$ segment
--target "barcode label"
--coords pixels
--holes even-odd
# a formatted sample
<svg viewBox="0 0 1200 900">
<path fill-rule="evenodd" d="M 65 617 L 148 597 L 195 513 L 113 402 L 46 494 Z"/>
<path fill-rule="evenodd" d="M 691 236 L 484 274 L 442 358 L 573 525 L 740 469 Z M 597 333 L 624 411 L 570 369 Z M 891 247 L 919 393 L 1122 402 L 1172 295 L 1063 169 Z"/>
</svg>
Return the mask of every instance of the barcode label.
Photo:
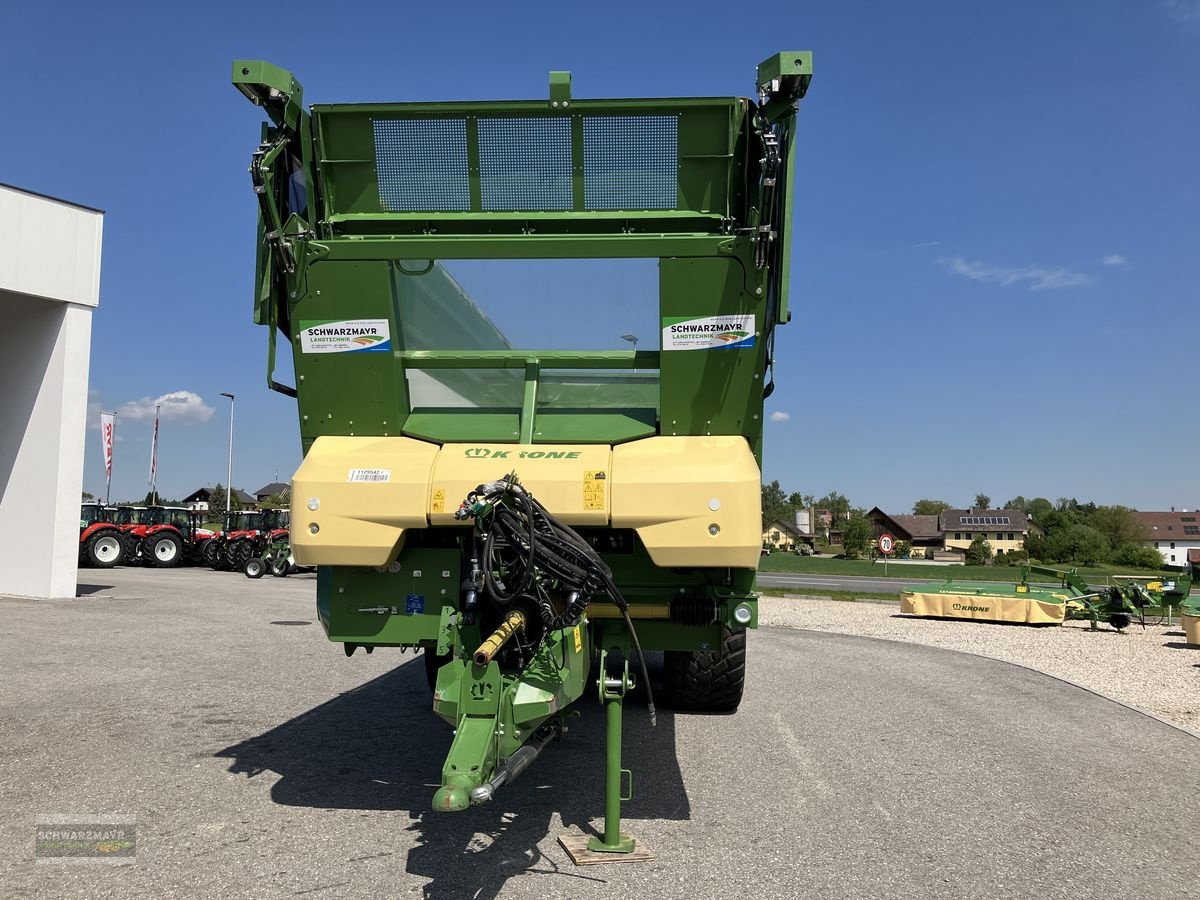
<svg viewBox="0 0 1200 900">
<path fill-rule="evenodd" d="M 348 482 L 371 482 L 376 483 L 385 482 L 389 482 L 391 473 L 389 469 L 350 469 L 348 477 Z"/>
</svg>

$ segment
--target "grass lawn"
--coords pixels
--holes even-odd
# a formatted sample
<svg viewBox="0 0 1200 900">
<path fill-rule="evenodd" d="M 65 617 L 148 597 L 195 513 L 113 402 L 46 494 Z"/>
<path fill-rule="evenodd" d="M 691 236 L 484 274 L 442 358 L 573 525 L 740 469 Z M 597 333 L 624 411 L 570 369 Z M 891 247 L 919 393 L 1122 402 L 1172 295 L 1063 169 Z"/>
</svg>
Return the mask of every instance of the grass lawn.
<svg viewBox="0 0 1200 900">
<path fill-rule="evenodd" d="M 881 577 L 884 573 L 883 561 L 851 560 L 806 557 L 783 553 L 773 553 L 760 559 L 759 571 L 766 572 L 870 576 Z M 909 578 L 922 581 L 969 580 L 1002 581 L 1020 581 L 1019 566 L 936 566 L 903 564 L 888 566 L 887 576 L 897 578 Z M 1161 574 L 1150 570 L 1111 566 L 1079 567 L 1080 574 L 1088 578 L 1101 579 L 1116 574 L 1151 576 Z M 1071 568 L 1064 565 L 1053 568 Z"/>
</svg>

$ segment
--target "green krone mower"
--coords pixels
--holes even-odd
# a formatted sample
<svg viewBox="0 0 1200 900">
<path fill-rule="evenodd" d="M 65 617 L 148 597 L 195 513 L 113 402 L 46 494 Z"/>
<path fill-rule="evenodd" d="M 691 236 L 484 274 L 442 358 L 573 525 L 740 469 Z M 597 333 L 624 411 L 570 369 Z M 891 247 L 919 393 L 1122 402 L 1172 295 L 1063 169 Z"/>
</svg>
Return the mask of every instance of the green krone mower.
<svg viewBox="0 0 1200 900">
<path fill-rule="evenodd" d="M 774 328 L 787 322 L 791 204 L 797 108 L 812 79 L 811 53 L 786 51 L 758 66 L 754 97 L 588 100 L 573 98 L 569 72 L 551 72 L 548 98 L 522 101 L 303 105 L 301 84 L 288 72 L 260 60 L 234 62 L 232 83 L 267 116 L 249 171 L 260 208 L 254 320 L 268 329 L 267 386 L 296 398 L 304 460 L 293 480 L 290 543 L 297 564 L 318 566 L 317 608 L 327 636 L 351 654 L 380 647 L 423 648 L 436 713 L 455 727 L 432 808 L 457 812 L 488 801 L 566 732 L 568 707 L 590 689 L 602 700 L 606 717 L 605 832 L 570 850 L 575 857 L 634 853 L 635 841 L 620 831 L 622 705 L 635 686 L 645 692 L 650 718 L 661 699 L 678 708 L 731 714 L 741 702 L 746 668 L 746 630 L 756 626 L 764 399 L 772 393 Z M 519 350 L 449 274 L 457 260 L 594 260 L 657 259 L 659 340 L 625 350 Z M 664 651 L 666 697 L 652 698 L 643 653 Z M 276 340 L 291 343 L 295 387 L 275 380 Z"/>
</svg>

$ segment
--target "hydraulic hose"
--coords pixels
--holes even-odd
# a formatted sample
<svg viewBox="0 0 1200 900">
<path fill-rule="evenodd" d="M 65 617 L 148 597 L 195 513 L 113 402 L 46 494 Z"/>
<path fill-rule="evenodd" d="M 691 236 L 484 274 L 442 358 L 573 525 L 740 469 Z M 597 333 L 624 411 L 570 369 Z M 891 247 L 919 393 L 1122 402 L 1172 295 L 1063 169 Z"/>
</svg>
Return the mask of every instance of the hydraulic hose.
<svg viewBox="0 0 1200 900">
<path fill-rule="evenodd" d="M 511 476 L 478 486 L 466 499 L 455 517 L 475 519 L 477 552 L 484 594 L 499 608 L 509 610 L 509 615 L 492 636 L 475 652 L 476 663 L 484 665 L 526 624 L 523 614 L 511 608 L 520 599 L 529 601 L 537 608 L 547 631 L 570 627 L 581 619 L 593 594 L 602 590 L 620 610 L 635 651 L 647 695 L 651 723 L 656 725 L 656 710 L 644 655 L 626 602 L 613 581 L 611 571 L 593 547 L 575 531 L 558 520 Z M 565 607 L 557 613 L 549 601 L 547 589 L 565 593 L 570 597 Z M 521 626 L 502 635 L 514 614 L 521 616 Z"/>
</svg>

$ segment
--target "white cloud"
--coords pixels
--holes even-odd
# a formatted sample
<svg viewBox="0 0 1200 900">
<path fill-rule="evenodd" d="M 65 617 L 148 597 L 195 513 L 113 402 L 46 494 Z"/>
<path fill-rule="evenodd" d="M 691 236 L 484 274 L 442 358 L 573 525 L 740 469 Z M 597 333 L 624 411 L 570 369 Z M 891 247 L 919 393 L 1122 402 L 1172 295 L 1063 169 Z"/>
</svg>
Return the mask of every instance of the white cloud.
<svg viewBox="0 0 1200 900">
<path fill-rule="evenodd" d="M 1069 288 L 1088 284 L 1095 280 L 1091 276 L 1060 268 L 1050 269 L 1035 267 L 1004 267 L 987 264 L 977 261 L 969 261 L 961 257 L 938 259 L 939 263 L 948 271 L 980 282 L 998 284 L 1005 287 L 1028 282 L 1030 290 L 1048 290 Z"/>
<path fill-rule="evenodd" d="M 1183 23 L 1200 17 L 1200 0 L 1165 0 L 1165 9 L 1168 16 L 1176 22 Z"/>
<path fill-rule="evenodd" d="M 1128 260 L 1122 254 L 1106 254 L 1101 260 L 1102 265 L 1106 266 L 1128 268 Z"/>
<path fill-rule="evenodd" d="M 199 395 L 189 391 L 175 391 L 155 398 L 143 397 L 142 399 L 125 403 L 117 411 L 118 421 L 154 420 L 156 406 L 160 407 L 159 415 L 162 422 L 172 422 L 184 424 L 202 424 L 208 422 L 214 414 L 214 409 L 205 403 Z"/>
<path fill-rule="evenodd" d="M 774 411 L 769 416 L 769 421 L 775 423 L 785 422 L 790 420 L 790 414 L 782 411 Z"/>
</svg>

